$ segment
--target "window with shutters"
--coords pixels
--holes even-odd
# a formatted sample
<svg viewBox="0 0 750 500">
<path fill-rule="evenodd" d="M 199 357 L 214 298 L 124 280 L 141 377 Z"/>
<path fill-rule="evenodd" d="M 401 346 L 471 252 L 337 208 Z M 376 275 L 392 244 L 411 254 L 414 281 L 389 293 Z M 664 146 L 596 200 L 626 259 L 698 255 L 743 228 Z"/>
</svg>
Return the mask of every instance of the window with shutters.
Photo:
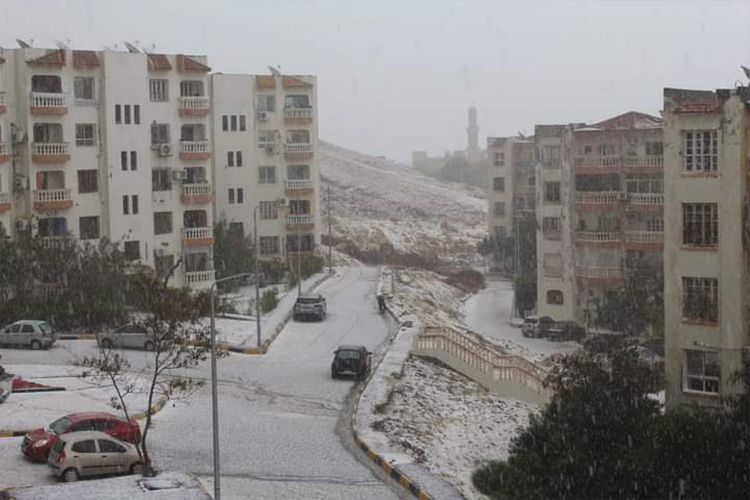
<svg viewBox="0 0 750 500">
<path fill-rule="evenodd" d="M 168 79 L 150 79 L 149 82 L 150 98 L 151 102 L 166 102 L 169 100 L 168 87 Z"/>
<path fill-rule="evenodd" d="M 78 101 L 95 101 L 95 79 L 92 77 L 74 77 L 74 98 Z"/>
</svg>

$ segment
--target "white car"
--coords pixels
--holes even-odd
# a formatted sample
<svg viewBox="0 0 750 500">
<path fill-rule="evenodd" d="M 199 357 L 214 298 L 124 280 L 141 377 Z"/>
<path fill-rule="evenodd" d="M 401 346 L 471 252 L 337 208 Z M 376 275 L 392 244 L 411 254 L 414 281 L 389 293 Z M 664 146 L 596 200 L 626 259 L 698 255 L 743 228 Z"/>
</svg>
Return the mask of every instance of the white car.
<svg viewBox="0 0 750 500">
<path fill-rule="evenodd" d="M 99 431 L 83 431 L 64 434 L 58 437 L 49 454 L 47 461 L 48 466 L 53 475 L 68 482 L 75 481 L 82 477 L 121 474 L 142 474 L 143 466 L 135 446 L 120 440 L 106 433 Z"/>
<path fill-rule="evenodd" d="M 19 320 L 7 326 L 0 331 L 0 345 L 7 346 L 25 346 L 35 350 L 52 347 L 57 337 L 51 324 L 42 320 Z"/>
<path fill-rule="evenodd" d="M 98 344 L 103 348 L 108 349 L 118 347 L 151 350 L 153 350 L 155 345 L 153 337 L 146 327 L 146 326 L 140 323 L 130 323 L 119 327 L 111 332 L 100 333 L 97 337 Z"/>
</svg>

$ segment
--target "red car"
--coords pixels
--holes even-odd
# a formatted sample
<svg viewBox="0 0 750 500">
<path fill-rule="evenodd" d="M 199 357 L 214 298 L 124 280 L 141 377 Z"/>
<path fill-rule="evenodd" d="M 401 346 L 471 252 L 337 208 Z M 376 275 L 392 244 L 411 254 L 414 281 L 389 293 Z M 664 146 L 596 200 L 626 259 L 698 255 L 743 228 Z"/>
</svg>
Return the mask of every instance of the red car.
<svg viewBox="0 0 750 500">
<path fill-rule="evenodd" d="M 139 443 L 141 439 L 139 424 L 131 418 L 130 424 L 124 419 L 115 415 L 99 412 L 86 412 L 66 415 L 46 427 L 34 430 L 25 436 L 22 445 L 22 451 L 24 455 L 33 460 L 46 461 L 50 450 L 57 440 L 58 435 L 79 431 L 102 431 L 114 436 L 121 440 L 131 443 Z"/>
</svg>

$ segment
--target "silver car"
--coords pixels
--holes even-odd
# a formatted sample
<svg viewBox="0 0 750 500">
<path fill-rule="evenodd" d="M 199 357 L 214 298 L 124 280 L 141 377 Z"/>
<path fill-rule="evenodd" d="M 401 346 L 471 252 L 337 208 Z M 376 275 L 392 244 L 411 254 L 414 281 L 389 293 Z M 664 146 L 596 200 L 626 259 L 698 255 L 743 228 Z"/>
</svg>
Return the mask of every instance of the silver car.
<svg viewBox="0 0 750 500">
<path fill-rule="evenodd" d="M 100 431 L 83 431 L 64 434 L 58 437 L 49 454 L 47 463 L 53 475 L 68 482 L 75 481 L 82 477 L 121 474 L 142 474 L 143 470 L 142 463 L 135 446 L 115 438 L 110 435 Z"/>
<path fill-rule="evenodd" d="M 155 345 L 153 337 L 149 332 L 145 325 L 138 323 L 130 323 L 117 328 L 115 331 L 102 333 L 97 336 L 97 341 L 102 348 L 108 349 L 116 347 L 153 350 Z"/>
<path fill-rule="evenodd" d="M 12 345 L 29 347 L 34 350 L 51 347 L 55 342 L 57 337 L 51 324 L 45 321 L 39 320 L 19 320 L 7 326 L 0 331 L 0 345 L 8 346 Z"/>
</svg>

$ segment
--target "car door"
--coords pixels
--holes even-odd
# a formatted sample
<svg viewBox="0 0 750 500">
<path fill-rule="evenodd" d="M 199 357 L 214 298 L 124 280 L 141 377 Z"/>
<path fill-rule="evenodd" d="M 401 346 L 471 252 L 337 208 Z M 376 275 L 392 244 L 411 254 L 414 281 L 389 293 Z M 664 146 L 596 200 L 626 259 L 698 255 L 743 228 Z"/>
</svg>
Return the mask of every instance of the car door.
<svg viewBox="0 0 750 500">
<path fill-rule="evenodd" d="M 130 333 L 132 325 L 128 324 L 117 328 L 113 332 L 111 336 L 114 345 L 118 347 L 129 347 L 129 341 Z"/>
<path fill-rule="evenodd" d="M 99 457 L 101 460 L 101 474 L 118 474 L 124 471 L 125 466 L 124 461 L 126 449 L 122 446 L 112 440 L 99 438 L 97 440 L 99 448 Z"/>
<path fill-rule="evenodd" d="M 133 338 L 134 348 L 143 348 L 147 342 L 152 340 L 145 326 L 141 324 L 134 324 L 133 327 L 133 332 L 132 336 Z"/>
<path fill-rule="evenodd" d="M 70 465 L 76 464 L 81 476 L 90 476 L 99 474 L 100 463 L 98 459 L 95 440 L 90 439 L 76 442 L 72 444 L 71 448 Z M 69 466 L 66 462 L 65 467 Z"/>
<path fill-rule="evenodd" d="M 0 344 L 5 345 L 13 345 L 17 341 L 16 336 L 20 328 L 20 324 L 15 323 L 5 327 L 0 335 Z"/>
<path fill-rule="evenodd" d="M 18 339 L 18 343 L 23 345 L 30 346 L 35 336 L 35 329 L 33 325 L 29 323 L 23 323 L 21 326 L 19 335 Z"/>
</svg>

